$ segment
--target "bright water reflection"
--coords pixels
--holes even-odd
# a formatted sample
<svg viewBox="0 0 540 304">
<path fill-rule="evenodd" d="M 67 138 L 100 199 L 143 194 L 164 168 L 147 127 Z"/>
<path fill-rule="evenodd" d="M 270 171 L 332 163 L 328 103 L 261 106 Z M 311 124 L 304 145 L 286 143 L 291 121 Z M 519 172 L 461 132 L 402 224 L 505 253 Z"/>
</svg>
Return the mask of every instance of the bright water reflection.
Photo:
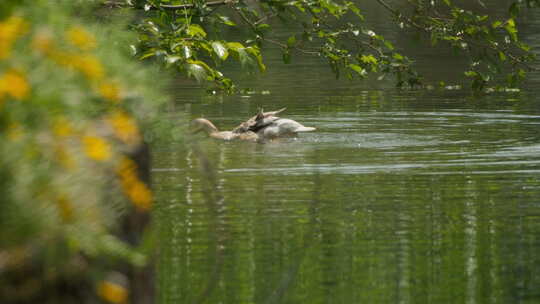
<svg viewBox="0 0 540 304">
<path fill-rule="evenodd" d="M 286 67 L 274 66 L 275 75 L 268 75 L 256 91 L 268 88 L 272 93 L 227 97 L 206 97 L 198 91 L 182 89 L 174 109 L 167 114 L 180 118 L 205 116 L 224 129 L 229 129 L 255 112 L 260 105 L 269 110 L 287 106 L 286 116 L 318 129 L 299 138 L 264 144 L 218 142 L 201 138 L 192 150 L 181 144 L 169 143 L 154 147 L 154 187 L 159 198 L 155 217 L 160 233 L 160 249 L 158 270 L 159 302 L 165 303 L 540 303 L 540 112 L 539 91 L 535 84 L 540 78 L 534 75 L 529 90 L 519 95 L 492 95 L 479 100 L 470 99 L 463 91 L 402 91 L 376 88 L 364 83 L 346 89 L 347 81 L 336 85 L 325 77 L 326 68 L 310 62 L 302 62 L 302 80 Z M 211 170 L 200 170 L 209 165 Z"/>
</svg>

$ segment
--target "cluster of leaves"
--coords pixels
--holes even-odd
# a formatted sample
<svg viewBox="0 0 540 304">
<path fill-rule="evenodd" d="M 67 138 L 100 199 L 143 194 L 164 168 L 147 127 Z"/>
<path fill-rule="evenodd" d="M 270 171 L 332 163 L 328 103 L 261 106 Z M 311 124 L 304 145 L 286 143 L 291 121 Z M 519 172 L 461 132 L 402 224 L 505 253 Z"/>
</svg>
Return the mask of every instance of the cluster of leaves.
<svg viewBox="0 0 540 304">
<path fill-rule="evenodd" d="M 97 25 L 75 18 L 75 8 L 79 16 L 91 7 L 74 7 L 71 1 L 2 1 L 3 14 L 0 18 L 0 142 L 0 289 L 0 298 L 8 302 L 30 301 L 50 288 L 55 280 L 83 280 L 97 284 L 99 293 L 104 297 L 125 301 L 126 292 L 113 284 L 102 280 L 115 260 L 140 265 L 145 263 L 145 256 L 117 237 L 114 232 L 120 218 L 129 208 L 144 212 L 151 208 L 153 199 L 150 189 L 139 177 L 137 165 L 128 155 L 141 145 L 143 136 L 140 126 L 141 121 L 150 119 L 159 103 L 164 101 L 152 83 L 153 73 L 133 62 L 129 49 L 121 51 L 115 43 L 120 42 L 127 46 L 134 38 L 117 29 L 122 25 Z"/>
<path fill-rule="evenodd" d="M 140 44 L 135 48 L 140 59 L 153 57 L 164 62 L 169 67 L 174 67 L 201 82 L 208 81 L 215 83 L 220 90 L 234 91 L 234 83 L 222 74 L 217 68 L 221 63 L 232 57 L 236 59 L 245 67 L 251 68 L 257 65 L 261 72 L 265 70 L 259 46 L 252 42 L 225 41 L 205 26 L 205 22 L 227 26 L 235 26 L 236 24 L 226 17 L 218 15 L 203 17 L 210 8 L 201 4 L 182 11 L 172 10 L 165 10 L 157 12 L 153 12 L 151 17 L 147 18 L 137 26 Z M 158 6 L 159 4 L 151 3 Z"/>
<path fill-rule="evenodd" d="M 261 50 L 267 44 L 275 44 L 283 50 L 283 62 L 289 63 L 294 54 L 318 56 L 325 59 L 337 77 L 344 74 L 349 78 L 364 78 L 373 73 L 381 79 L 387 75 L 395 76 L 397 86 L 414 86 L 422 84 L 422 78 L 412 67 L 413 62 L 384 37 L 376 33 L 365 23 L 363 13 L 355 3 L 344 0 L 311 0 L 271 1 L 220 0 L 208 2 L 202 1 L 140 0 L 133 4 L 147 11 L 147 16 L 138 26 L 140 41 L 137 51 L 139 58 L 159 57 L 169 66 L 175 67 L 200 81 L 207 80 L 215 83 L 218 88 L 228 91 L 234 91 L 234 84 L 219 71 L 221 63 L 232 57 L 238 59 L 243 66 L 255 67 L 264 72 Z M 499 74 L 507 72 L 507 86 L 516 86 L 530 67 L 529 63 L 534 59 L 529 47 L 520 41 L 517 32 L 517 16 L 524 7 L 538 6 L 538 0 L 516 1 L 509 8 L 508 15 L 499 18 L 476 12 L 482 9 L 465 9 L 463 5 L 454 4 L 451 0 L 438 1 L 414 0 L 393 7 L 383 0 L 376 1 L 389 12 L 390 21 L 396 23 L 396 30 L 411 30 L 422 32 L 433 45 L 444 43 L 450 47 L 469 54 L 470 67 L 464 74 L 471 79 L 473 90 L 481 90 Z M 299 31 L 288 38 L 280 36 L 272 30 L 276 19 Z M 240 33 L 241 41 L 224 41 L 223 28 L 235 29 Z M 484 6 L 483 1 L 473 1 L 472 6 Z"/>
<path fill-rule="evenodd" d="M 439 2 L 417 0 L 410 2 L 413 9 L 411 14 L 407 15 L 394 11 L 397 20 L 407 27 L 426 33 L 429 37 L 432 44 L 445 43 L 457 51 L 468 56 L 469 69 L 463 73 L 471 80 L 471 86 L 473 90 L 478 91 L 484 89 L 491 82 L 497 79 L 497 75 L 506 73 L 506 86 L 515 87 L 525 78 L 526 71 L 532 69 L 530 63 L 536 59 L 529 46 L 519 40 L 517 26 L 518 16 L 525 7 L 530 8 L 540 5 L 539 0 L 515 1 L 509 6 L 507 14 L 499 17 L 481 13 L 487 9 L 483 1 L 474 1 L 468 4 L 470 9 L 466 9 L 461 5 L 456 5 L 450 0 Z"/>
<path fill-rule="evenodd" d="M 149 11 L 148 16 L 138 26 L 140 43 L 137 49 L 139 58 L 158 57 L 169 66 L 175 67 L 200 81 L 205 80 L 214 82 L 217 88 L 230 92 L 235 90 L 233 82 L 219 71 L 220 65 L 231 57 L 237 59 L 243 67 L 264 71 L 266 68 L 262 60 L 261 50 L 265 44 L 275 44 L 283 50 L 283 63 L 289 63 L 293 54 L 311 55 L 325 58 L 336 76 L 345 75 L 351 79 L 355 77 L 366 78 L 370 72 L 380 73 L 381 78 L 388 74 L 396 75 L 400 86 L 404 84 L 414 85 L 419 83 L 419 76 L 410 68 L 411 61 L 397 51 L 391 43 L 365 25 L 364 18 L 360 10 L 354 3 L 347 1 L 312 0 L 280 1 L 265 1 L 254 4 L 246 1 L 226 1 L 204 2 L 197 1 L 181 4 L 172 4 L 166 0 L 150 0 L 141 4 L 143 9 Z M 288 37 L 274 37 L 272 22 L 277 18 L 299 28 L 299 33 Z M 242 31 L 243 41 L 224 41 L 222 32 L 225 27 Z"/>
</svg>

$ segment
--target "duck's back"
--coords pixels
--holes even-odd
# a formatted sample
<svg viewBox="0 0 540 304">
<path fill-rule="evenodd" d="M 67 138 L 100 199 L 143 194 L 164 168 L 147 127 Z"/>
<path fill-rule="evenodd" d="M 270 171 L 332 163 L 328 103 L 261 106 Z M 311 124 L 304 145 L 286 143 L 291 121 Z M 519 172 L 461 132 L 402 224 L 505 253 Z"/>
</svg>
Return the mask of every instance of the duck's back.
<svg viewBox="0 0 540 304">
<path fill-rule="evenodd" d="M 266 127 L 262 130 L 264 137 L 269 138 L 279 137 L 280 136 L 295 135 L 296 133 L 313 131 L 316 129 L 312 127 L 307 127 L 293 120 L 289 119 L 279 118 Z"/>
<path fill-rule="evenodd" d="M 227 141 L 239 140 L 244 141 L 250 141 L 254 142 L 258 140 L 258 136 L 256 133 L 249 131 L 242 133 L 235 133 L 231 131 L 220 131 L 222 132 L 217 132 L 210 134 L 211 137 Z"/>
</svg>

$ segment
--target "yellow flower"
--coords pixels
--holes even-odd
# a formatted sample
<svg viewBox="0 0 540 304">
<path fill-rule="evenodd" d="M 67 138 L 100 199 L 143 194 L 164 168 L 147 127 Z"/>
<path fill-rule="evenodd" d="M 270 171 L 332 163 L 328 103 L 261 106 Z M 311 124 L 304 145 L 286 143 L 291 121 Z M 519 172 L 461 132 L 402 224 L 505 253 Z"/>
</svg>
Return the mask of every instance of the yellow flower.
<svg viewBox="0 0 540 304">
<path fill-rule="evenodd" d="M 104 82 L 99 85 L 98 92 L 106 99 L 111 100 L 109 101 L 119 102 L 121 99 L 120 89 L 118 85 L 116 83 L 110 82 Z"/>
<path fill-rule="evenodd" d="M 98 58 L 90 54 L 75 54 L 61 51 L 57 51 L 50 54 L 52 60 L 61 65 L 70 67 L 80 72 L 84 75 L 91 80 L 98 80 L 102 79 L 104 74 L 104 70 L 102 65 Z"/>
<path fill-rule="evenodd" d="M 100 61 L 95 56 L 88 54 L 84 54 L 79 56 L 75 56 L 71 58 L 71 63 L 74 68 L 84 74 L 88 79 L 93 80 L 98 80 L 102 79 L 104 74 L 104 70 L 102 65 Z"/>
<path fill-rule="evenodd" d="M 112 127 L 115 135 L 122 141 L 127 144 L 134 145 L 140 143 L 140 136 L 138 128 L 134 119 L 124 112 L 120 111 L 116 111 L 110 115 L 107 120 Z"/>
<path fill-rule="evenodd" d="M 10 70 L 0 77 L 0 97 L 7 95 L 19 100 L 23 99 L 28 96 L 30 90 L 30 86 L 27 80 L 25 75 L 21 72 L 16 70 Z"/>
<path fill-rule="evenodd" d="M 120 285 L 109 281 L 101 281 L 97 287 L 97 292 L 101 298 L 111 303 L 118 304 L 123 304 L 127 303 L 128 295 L 127 289 Z"/>
<path fill-rule="evenodd" d="M 66 66 L 72 68 L 81 73 L 90 80 L 95 81 L 101 80 L 104 76 L 104 67 L 97 57 L 89 53 L 78 54 L 70 52 L 55 50 L 52 45 L 52 41 L 47 41 L 45 36 L 34 41 L 34 48 L 43 53 L 49 56 L 50 59 L 62 66 Z"/>
<path fill-rule="evenodd" d="M 127 190 L 127 195 L 136 207 L 143 210 L 147 210 L 151 208 L 152 202 L 152 193 L 148 187 L 143 183 L 138 180 L 130 184 Z"/>
<path fill-rule="evenodd" d="M 73 45 L 84 51 L 93 50 L 96 46 L 96 41 L 93 35 L 80 26 L 74 26 L 67 31 L 66 34 L 67 41 Z"/>
<path fill-rule="evenodd" d="M 111 156 L 111 148 L 109 144 L 103 139 L 99 137 L 95 136 L 83 136 L 83 143 L 85 152 L 89 158 L 99 161 L 103 161 L 108 160 Z"/>
<path fill-rule="evenodd" d="M 28 24 L 20 17 L 13 16 L 0 23 L 0 60 L 5 59 L 9 57 L 11 53 L 11 49 L 13 44 L 17 38 L 25 33 L 28 29 Z"/>
<path fill-rule="evenodd" d="M 70 122 L 64 117 L 59 117 L 54 121 L 52 129 L 54 134 L 59 137 L 66 137 L 72 134 L 73 133 L 73 129 Z"/>
<path fill-rule="evenodd" d="M 61 195 L 57 198 L 56 203 L 59 210 L 59 214 L 61 218 L 64 222 L 70 222 L 73 218 L 74 209 L 72 203 L 65 195 Z"/>
<path fill-rule="evenodd" d="M 153 198 L 151 190 L 142 182 L 138 179 L 136 169 L 137 167 L 133 160 L 123 156 L 117 169 L 117 173 L 120 178 L 120 182 L 124 193 L 136 207 L 142 210 L 147 210 L 151 207 L 153 202 Z"/>
</svg>

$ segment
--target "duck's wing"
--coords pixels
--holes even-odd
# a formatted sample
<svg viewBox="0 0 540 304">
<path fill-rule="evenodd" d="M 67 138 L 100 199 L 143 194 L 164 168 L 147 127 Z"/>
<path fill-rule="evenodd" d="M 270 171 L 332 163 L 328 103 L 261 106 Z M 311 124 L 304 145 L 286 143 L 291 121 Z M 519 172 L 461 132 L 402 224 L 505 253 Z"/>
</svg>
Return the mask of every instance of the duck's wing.
<svg viewBox="0 0 540 304">
<path fill-rule="evenodd" d="M 298 126 L 295 130 L 295 132 L 307 132 L 314 131 L 317 129 L 314 127 L 307 127 L 300 124 L 300 126 Z"/>
<path fill-rule="evenodd" d="M 275 111 L 265 112 L 263 112 L 263 115 L 264 117 L 273 116 L 277 115 L 286 110 L 286 107 L 283 108 Z"/>
<path fill-rule="evenodd" d="M 261 109 L 258 114 L 243 122 L 235 128 L 234 128 L 232 132 L 237 133 L 242 133 L 250 131 L 253 131 L 253 129 L 260 129 L 261 126 L 267 124 L 273 120 L 274 116 L 286 110 L 286 107 L 275 111 L 265 112 Z"/>
<path fill-rule="evenodd" d="M 277 137 L 282 136 L 291 135 L 302 132 L 309 132 L 317 129 L 313 127 L 307 127 L 301 124 L 296 121 L 289 119 L 277 119 L 267 126 L 262 131 L 264 136 L 273 137 Z"/>
<path fill-rule="evenodd" d="M 280 120 L 280 118 L 276 116 L 270 116 L 268 117 L 260 117 L 256 120 L 254 124 L 249 127 L 249 131 L 255 132 L 256 133 L 263 129 L 273 125 L 273 124 L 279 120 Z"/>
</svg>

